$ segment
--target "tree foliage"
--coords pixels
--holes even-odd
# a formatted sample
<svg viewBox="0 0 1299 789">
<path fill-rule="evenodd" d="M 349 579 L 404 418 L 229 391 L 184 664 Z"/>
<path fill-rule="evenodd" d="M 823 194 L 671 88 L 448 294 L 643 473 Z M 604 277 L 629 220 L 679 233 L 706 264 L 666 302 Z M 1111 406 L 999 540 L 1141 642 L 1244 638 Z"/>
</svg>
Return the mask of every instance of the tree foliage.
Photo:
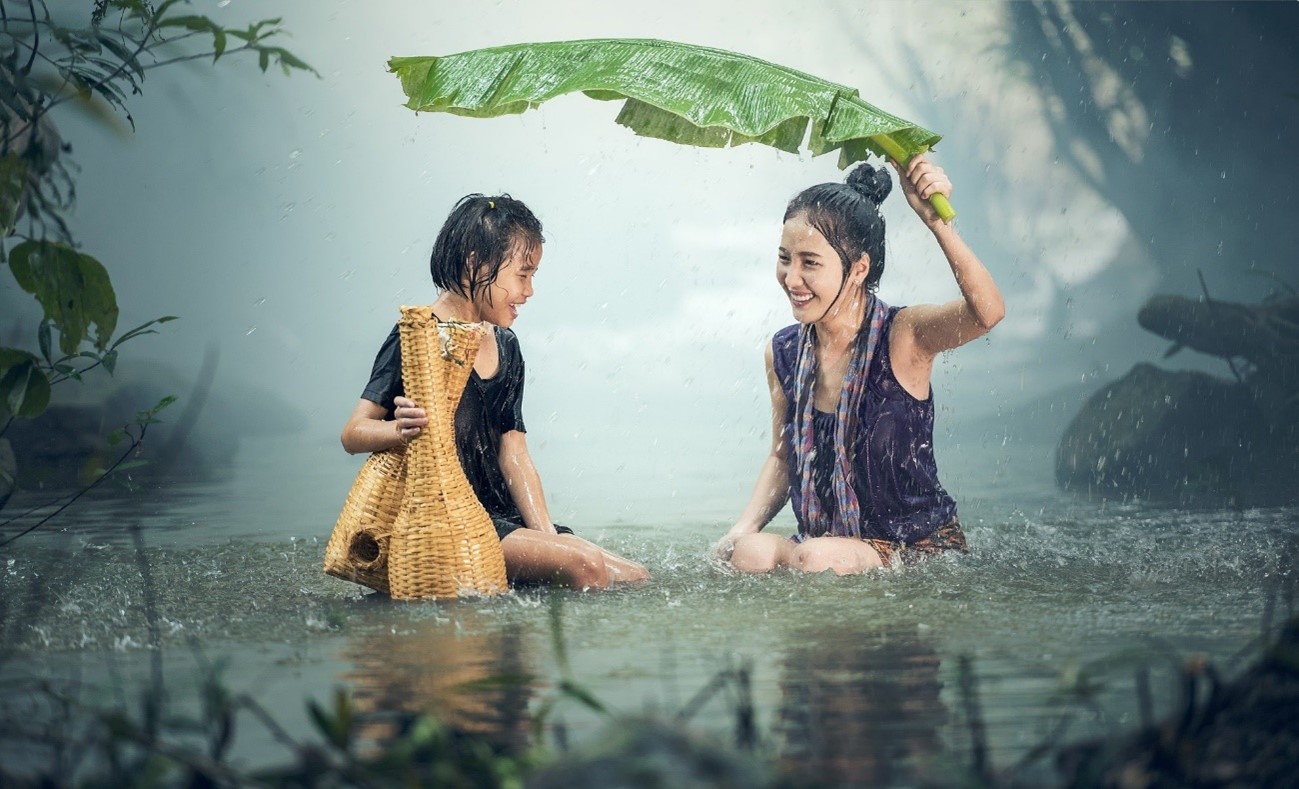
<svg viewBox="0 0 1299 789">
<path fill-rule="evenodd" d="M 1299 113 L 1299 5 L 1292 3 L 1084 3 L 1044 0 L 1009 4 L 1009 52 L 1026 68 L 1045 98 L 1057 155 L 1119 211 L 1160 272 L 1162 288 L 1185 294 L 1198 290 L 1196 270 L 1217 273 L 1212 282 L 1237 284 L 1241 273 L 1276 274 L 1292 269 L 1299 228 L 1293 220 L 1295 196 L 1287 175 L 1299 168 L 1299 151 L 1291 144 Z M 1241 288 L 1227 296 L 1245 296 Z"/>
<path fill-rule="evenodd" d="M 43 0 L 0 0 L 0 268 L 8 268 L 18 288 L 34 297 L 43 312 L 36 330 L 36 349 L 0 347 L 0 508 L 6 503 L 17 481 L 17 460 L 4 435 L 15 419 L 36 419 L 48 408 L 52 387 L 101 367 L 112 376 L 122 344 L 151 333 L 176 317 L 164 315 L 118 334 L 119 303 L 106 266 L 74 240 L 66 218 L 75 203 L 78 170 L 55 120 L 67 109 L 82 109 L 107 126 L 135 125 L 128 106 L 132 96 L 140 94 L 149 71 L 176 63 L 209 58 L 214 62 L 240 53 L 255 54 L 262 72 L 275 65 L 287 75 L 296 70 L 316 73 L 304 61 L 276 43 L 283 32 L 280 18 L 264 19 L 239 28 L 222 26 L 206 16 L 183 13 L 188 0 L 95 0 L 70 8 Z M 129 448 L 109 467 L 98 471 L 91 487 L 113 472 L 144 461 L 130 458 L 143 439 L 144 429 L 173 398 L 138 414 Z"/>
<path fill-rule="evenodd" d="M 180 62 L 210 58 L 213 63 L 240 53 L 255 55 L 263 72 L 275 64 L 286 74 L 314 69 L 275 42 L 284 32 L 279 18 L 265 19 L 241 28 L 224 27 L 206 16 L 183 13 L 188 0 L 96 0 L 77 9 L 54 8 L 45 0 L 0 0 L 0 236 L 0 266 L 6 264 L 17 285 L 41 305 L 43 316 L 37 330 L 38 349 L 0 348 L 0 436 L 13 418 L 33 418 L 46 410 L 52 386 L 100 367 L 112 375 L 120 346 L 175 318 L 166 315 L 116 335 L 119 309 L 107 267 L 76 244 L 66 218 L 76 199 L 76 170 L 70 145 L 61 135 L 54 117 L 63 105 L 82 108 L 108 125 L 123 117 L 134 129 L 129 99 L 140 94 L 149 71 Z"/>
</svg>

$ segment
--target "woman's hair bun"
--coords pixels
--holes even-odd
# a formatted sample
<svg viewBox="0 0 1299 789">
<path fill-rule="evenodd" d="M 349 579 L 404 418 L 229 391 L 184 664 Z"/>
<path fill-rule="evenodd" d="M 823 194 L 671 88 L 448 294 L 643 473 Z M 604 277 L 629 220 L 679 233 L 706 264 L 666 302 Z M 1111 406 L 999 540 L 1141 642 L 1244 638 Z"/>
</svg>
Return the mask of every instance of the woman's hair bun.
<svg viewBox="0 0 1299 789">
<path fill-rule="evenodd" d="M 851 171 L 846 180 L 846 185 L 859 193 L 878 206 L 890 193 L 893 185 L 891 177 L 884 167 L 875 167 L 867 163 L 861 163 Z"/>
</svg>

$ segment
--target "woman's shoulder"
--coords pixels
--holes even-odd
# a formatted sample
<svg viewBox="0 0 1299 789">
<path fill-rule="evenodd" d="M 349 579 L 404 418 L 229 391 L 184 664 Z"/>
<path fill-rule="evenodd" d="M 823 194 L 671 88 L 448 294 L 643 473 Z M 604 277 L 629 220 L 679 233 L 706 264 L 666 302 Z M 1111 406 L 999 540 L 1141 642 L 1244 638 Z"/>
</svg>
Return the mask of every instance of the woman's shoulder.
<svg viewBox="0 0 1299 789">
<path fill-rule="evenodd" d="M 772 336 L 771 347 L 773 368 L 782 384 L 787 383 L 791 375 L 797 353 L 801 324 L 795 323 L 779 330 Z"/>
<path fill-rule="evenodd" d="M 932 407 L 932 388 L 928 397 L 923 399 L 916 397 L 905 388 L 898 379 L 895 367 L 894 352 L 898 349 L 894 347 L 896 333 L 893 329 L 898 324 L 894 319 L 908 307 L 890 307 L 881 338 L 881 342 L 871 366 L 870 386 L 886 399 L 899 399 L 915 405 Z"/>
<path fill-rule="evenodd" d="M 773 339 L 780 338 L 796 338 L 798 334 L 801 324 L 797 322 L 786 326 L 776 331 L 773 336 Z"/>
<path fill-rule="evenodd" d="M 778 364 L 783 360 L 787 360 L 796 355 L 800 337 L 801 324 L 795 323 L 779 330 L 772 335 L 771 346 L 773 358 Z"/>
<path fill-rule="evenodd" d="M 772 338 L 772 343 L 773 349 L 778 354 L 796 346 L 798 340 L 801 324 L 794 323 L 775 332 Z"/>
</svg>

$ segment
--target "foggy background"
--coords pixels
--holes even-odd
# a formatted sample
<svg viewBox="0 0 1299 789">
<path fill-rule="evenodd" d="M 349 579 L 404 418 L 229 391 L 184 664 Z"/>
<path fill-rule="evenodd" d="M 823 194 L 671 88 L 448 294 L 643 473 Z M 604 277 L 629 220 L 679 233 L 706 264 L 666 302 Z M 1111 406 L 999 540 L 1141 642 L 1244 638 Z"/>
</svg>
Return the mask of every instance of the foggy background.
<svg viewBox="0 0 1299 789">
<path fill-rule="evenodd" d="M 279 42 L 320 71 L 320 77 L 258 72 L 254 59 L 237 56 L 154 71 L 130 106 L 138 130 L 116 136 L 69 110 L 57 119 L 81 169 L 73 230 L 82 246 L 109 267 L 126 328 L 168 313 L 182 319 L 124 347 L 117 378 L 147 382 L 158 394 L 188 394 L 210 347 L 220 355 L 213 390 L 200 422 L 200 442 L 236 440 L 289 482 L 313 479 L 314 508 L 334 514 L 361 459 L 346 456 L 336 440 L 401 305 L 432 302 L 426 259 L 441 222 L 460 195 L 506 191 L 528 203 L 545 225 L 546 245 L 534 295 L 515 325 L 528 365 L 525 413 L 532 448 L 557 520 L 646 523 L 684 517 L 723 524 L 741 510 L 767 447 L 770 420 L 761 349 L 775 330 L 793 321 L 773 273 L 780 221 L 786 201 L 806 185 L 843 178 L 833 155 L 812 159 L 758 146 L 706 151 L 640 138 L 612 122 L 619 105 L 569 95 L 521 116 L 482 120 L 410 112 L 386 61 L 396 55 L 439 55 L 507 43 L 601 37 L 663 38 L 740 51 L 859 88 L 865 100 L 945 135 L 934 157 L 952 176 L 958 228 L 995 276 L 1007 302 L 1007 318 L 990 336 L 944 357 L 935 368 L 936 443 L 943 480 L 959 501 L 1020 480 L 1050 485 L 1050 447 L 1082 398 L 1138 361 L 1158 361 L 1168 344 L 1136 326 L 1136 309 L 1156 291 L 1196 296 L 1201 272 L 1215 297 L 1257 301 L 1293 272 L 1296 99 L 1295 36 L 1295 3 L 1261 9 L 1212 4 L 1103 7 L 992 3 L 705 3 L 466 3 L 224 0 L 193 5 L 226 25 L 280 15 L 293 38 Z M 896 190 L 885 204 L 889 238 L 881 297 L 895 305 L 949 300 L 959 294 L 939 249 Z M 0 277 L 0 343 L 34 347 L 35 301 Z M 1223 364 L 1185 352 L 1166 363 L 1229 374 Z M 1016 447 L 1030 463 L 1005 466 Z"/>
</svg>

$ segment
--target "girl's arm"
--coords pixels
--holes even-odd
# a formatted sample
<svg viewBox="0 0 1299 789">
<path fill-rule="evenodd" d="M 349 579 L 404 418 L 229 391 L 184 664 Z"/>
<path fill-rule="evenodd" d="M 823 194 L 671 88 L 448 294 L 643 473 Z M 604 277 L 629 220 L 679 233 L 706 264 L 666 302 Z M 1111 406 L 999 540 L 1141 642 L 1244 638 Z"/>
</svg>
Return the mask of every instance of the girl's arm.
<svg viewBox="0 0 1299 789">
<path fill-rule="evenodd" d="M 351 454 L 382 451 L 406 444 L 419 434 L 428 421 L 425 411 L 408 398 L 399 396 L 394 399 L 394 420 L 385 420 L 388 411 L 381 405 L 365 399 L 360 399 L 342 432 L 340 439 L 345 450 Z"/>
<path fill-rule="evenodd" d="M 752 494 L 748 503 L 738 519 L 714 548 L 714 553 L 722 550 L 725 544 L 742 535 L 756 533 L 762 530 L 783 507 L 789 498 L 789 470 L 790 446 L 783 432 L 787 401 L 774 370 L 774 354 L 772 345 L 768 344 L 765 355 L 765 362 L 772 407 L 772 438 L 771 449 L 761 468 Z"/>
<path fill-rule="evenodd" d="M 501 435 L 499 450 L 499 464 L 512 499 L 522 515 L 525 527 L 554 535 L 556 530 L 549 514 L 539 474 L 530 456 L 526 442 L 526 434 L 517 430 L 511 430 Z"/>
<path fill-rule="evenodd" d="M 997 285 L 989 272 L 952 226 L 944 223 L 927 201 L 929 196 L 937 192 L 950 197 L 952 185 L 942 169 L 930 163 L 924 155 L 918 155 L 911 161 L 905 173 L 893 162 L 908 202 L 935 236 L 951 268 L 963 298 L 939 305 L 916 305 L 900 311 L 895 322 L 895 340 L 904 340 L 903 363 L 910 354 L 915 362 L 926 367 L 940 353 L 957 347 L 986 334 L 1005 316 L 1005 305 Z M 905 337 L 896 337 L 898 328 Z"/>
</svg>

